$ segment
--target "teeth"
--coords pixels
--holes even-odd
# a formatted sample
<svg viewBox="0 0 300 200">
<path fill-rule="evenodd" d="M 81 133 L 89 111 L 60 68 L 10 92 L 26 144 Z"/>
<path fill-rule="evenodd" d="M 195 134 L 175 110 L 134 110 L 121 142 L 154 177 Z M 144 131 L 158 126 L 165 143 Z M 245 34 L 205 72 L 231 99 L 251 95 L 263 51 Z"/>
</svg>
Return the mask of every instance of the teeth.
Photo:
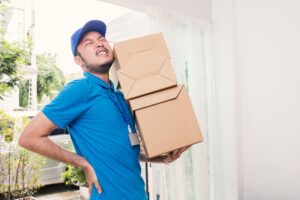
<svg viewBox="0 0 300 200">
<path fill-rule="evenodd" d="M 107 52 L 103 50 L 100 51 L 96 54 L 98 55 L 102 55 L 107 54 Z"/>
</svg>

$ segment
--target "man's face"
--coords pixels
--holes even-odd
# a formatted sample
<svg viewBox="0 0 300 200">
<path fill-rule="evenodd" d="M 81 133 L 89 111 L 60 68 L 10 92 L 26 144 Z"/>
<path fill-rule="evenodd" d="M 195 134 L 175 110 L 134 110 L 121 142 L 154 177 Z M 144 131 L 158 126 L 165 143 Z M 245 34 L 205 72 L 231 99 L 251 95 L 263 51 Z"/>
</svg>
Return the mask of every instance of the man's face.
<svg viewBox="0 0 300 200">
<path fill-rule="evenodd" d="M 77 51 L 78 53 L 75 57 L 75 62 L 81 66 L 84 70 L 99 74 L 107 74 L 114 60 L 112 50 L 109 44 L 105 38 L 99 33 L 95 31 L 93 31 L 85 34 L 77 47 Z"/>
</svg>

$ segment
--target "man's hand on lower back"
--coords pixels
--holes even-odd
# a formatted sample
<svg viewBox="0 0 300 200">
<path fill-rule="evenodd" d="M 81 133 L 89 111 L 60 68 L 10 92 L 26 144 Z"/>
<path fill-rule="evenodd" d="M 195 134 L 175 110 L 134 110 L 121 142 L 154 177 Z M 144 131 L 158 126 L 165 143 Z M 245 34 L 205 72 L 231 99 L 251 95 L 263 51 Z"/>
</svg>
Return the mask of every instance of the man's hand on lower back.
<svg viewBox="0 0 300 200">
<path fill-rule="evenodd" d="M 87 183 L 88 183 L 89 188 L 89 192 L 91 195 L 93 185 L 94 185 L 98 192 L 101 193 L 102 193 L 102 189 L 99 183 L 95 172 L 92 166 L 87 162 L 82 168 L 83 172 L 84 171 Z"/>
</svg>

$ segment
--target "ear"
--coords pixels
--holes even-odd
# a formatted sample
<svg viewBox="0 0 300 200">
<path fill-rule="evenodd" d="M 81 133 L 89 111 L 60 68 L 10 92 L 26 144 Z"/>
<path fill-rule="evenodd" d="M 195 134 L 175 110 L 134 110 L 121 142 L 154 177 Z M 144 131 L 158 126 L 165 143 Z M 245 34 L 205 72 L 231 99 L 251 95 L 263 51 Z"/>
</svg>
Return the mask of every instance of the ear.
<svg viewBox="0 0 300 200">
<path fill-rule="evenodd" d="M 75 63 L 79 65 L 80 66 L 84 65 L 83 64 L 83 62 L 80 56 L 76 55 L 74 58 Z"/>
</svg>

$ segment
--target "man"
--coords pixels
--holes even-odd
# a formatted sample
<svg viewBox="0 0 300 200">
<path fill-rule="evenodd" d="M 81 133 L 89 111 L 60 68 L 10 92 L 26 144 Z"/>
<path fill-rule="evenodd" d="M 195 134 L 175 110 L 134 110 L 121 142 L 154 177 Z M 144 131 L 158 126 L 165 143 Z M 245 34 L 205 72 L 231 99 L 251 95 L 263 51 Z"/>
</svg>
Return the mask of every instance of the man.
<svg viewBox="0 0 300 200">
<path fill-rule="evenodd" d="M 32 120 L 22 133 L 19 142 L 20 146 L 53 159 L 73 165 L 82 168 L 85 174 L 91 195 L 91 199 L 104 200 L 143 200 L 147 199 L 144 182 L 141 177 L 141 171 L 139 160 L 153 162 L 161 162 L 168 163 L 177 159 L 186 148 L 175 151 L 167 155 L 148 160 L 145 157 L 140 151 L 140 146 L 135 144 L 131 144 L 128 136 L 131 131 L 135 133 L 135 123 L 124 97 L 121 92 L 115 89 L 113 84 L 109 79 L 109 70 L 114 61 L 114 57 L 110 46 L 105 37 L 106 31 L 106 26 L 102 21 L 96 20 L 91 20 L 73 34 L 71 38 L 71 49 L 74 56 L 74 60 L 82 69 L 84 73 L 84 78 L 73 81 L 65 86 L 54 100 L 49 104 L 36 116 Z M 55 127 L 68 128 L 77 154 L 68 151 L 63 149 L 51 141 L 48 137 L 49 134 Z"/>
</svg>

